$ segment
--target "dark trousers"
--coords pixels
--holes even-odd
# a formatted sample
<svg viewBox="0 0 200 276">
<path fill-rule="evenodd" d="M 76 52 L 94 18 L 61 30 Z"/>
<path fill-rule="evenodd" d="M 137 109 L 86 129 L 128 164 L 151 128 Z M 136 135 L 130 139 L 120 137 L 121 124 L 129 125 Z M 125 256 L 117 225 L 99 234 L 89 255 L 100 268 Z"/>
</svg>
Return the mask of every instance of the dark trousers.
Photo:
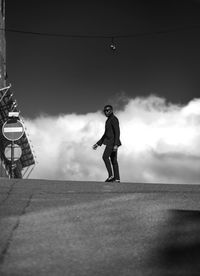
<svg viewBox="0 0 200 276">
<path fill-rule="evenodd" d="M 119 172 L 119 168 L 117 158 L 117 151 L 113 151 L 113 149 L 112 147 L 106 146 L 102 157 L 105 163 L 105 165 L 107 169 L 109 177 L 111 177 L 113 175 L 114 172 L 114 178 L 116 179 L 120 179 Z M 113 169 L 113 174 L 112 172 L 112 167 Z"/>
</svg>

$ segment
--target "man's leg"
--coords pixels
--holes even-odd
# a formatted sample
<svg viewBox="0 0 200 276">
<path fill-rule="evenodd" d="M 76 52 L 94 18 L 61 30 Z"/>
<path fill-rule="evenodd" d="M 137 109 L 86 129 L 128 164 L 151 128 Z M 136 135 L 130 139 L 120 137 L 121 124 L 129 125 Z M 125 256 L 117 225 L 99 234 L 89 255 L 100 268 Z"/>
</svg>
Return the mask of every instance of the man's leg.
<svg viewBox="0 0 200 276">
<path fill-rule="evenodd" d="M 119 169 L 117 158 L 117 151 L 112 151 L 111 156 L 110 156 L 113 167 L 114 175 L 114 179 L 116 180 L 120 180 Z"/>
<path fill-rule="evenodd" d="M 111 153 L 112 155 L 112 149 L 113 151 L 112 147 L 109 147 L 107 145 L 105 149 L 102 157 L 103 159 L 108 172 L 108 177 L 112 177 L 113 173 L 112 174 L 112 169 L 110 159 Z"/>
</svg>

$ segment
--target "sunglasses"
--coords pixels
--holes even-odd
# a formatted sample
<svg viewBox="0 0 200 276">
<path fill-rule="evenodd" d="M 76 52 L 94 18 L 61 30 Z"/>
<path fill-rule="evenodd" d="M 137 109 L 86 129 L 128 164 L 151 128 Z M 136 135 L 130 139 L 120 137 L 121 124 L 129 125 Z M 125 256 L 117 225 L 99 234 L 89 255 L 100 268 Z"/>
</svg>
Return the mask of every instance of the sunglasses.
<svg viewBox="0 0 200 276">
<path fill-rule="evenodd" d="M 108 112 L 112 109 L 104 109 L 104 112 Z"/>
</svg>

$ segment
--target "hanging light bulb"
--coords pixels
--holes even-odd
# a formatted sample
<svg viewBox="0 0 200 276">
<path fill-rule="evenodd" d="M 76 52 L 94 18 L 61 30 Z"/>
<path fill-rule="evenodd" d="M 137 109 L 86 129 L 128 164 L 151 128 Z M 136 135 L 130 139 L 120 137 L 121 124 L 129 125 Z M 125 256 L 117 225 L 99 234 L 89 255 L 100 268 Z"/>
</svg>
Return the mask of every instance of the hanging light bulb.
<svg viewBox="0 0 200 276">
<path fill-rule="evenodd" d="M 116 45 L 114 41 L 114 39 L 113 37 L 111 41 L 110 48 L 113 52 L 114 51 L 116 50 Z"/>
</svg>

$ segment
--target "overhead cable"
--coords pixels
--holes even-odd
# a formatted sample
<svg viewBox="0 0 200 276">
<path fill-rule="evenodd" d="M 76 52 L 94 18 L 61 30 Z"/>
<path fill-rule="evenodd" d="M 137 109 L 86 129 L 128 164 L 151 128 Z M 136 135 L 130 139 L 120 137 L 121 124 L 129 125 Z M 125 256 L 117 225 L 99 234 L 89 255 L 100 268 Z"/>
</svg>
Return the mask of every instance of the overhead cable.
<svg viewBox="0 0 200 276">
<path fill-rule="evenodd" d="M 188 30 L 198 28 L 200 28 L 200 25 L 189 25 L 187 26 L 180 26 L 172 28 L 165 29 L 156 31 L 148 32 L 140 32 L 132 34 L 117 34 L 99 35 L 95 34 L 91 35 L 81 34 L 70 34 L 54 33 L 42 32 L 26 31 L 17 29 L 3 28 L 5 29 L 1 28 L 0 30 L 7 32 L 25 34 L 29 35 L 44 36 L 55 37 L 74 38 L 112 38 L 128 38 L 141 37 L 145 36 L 154 35 L 165 34 L 174 32 Z"/>
</svg>

